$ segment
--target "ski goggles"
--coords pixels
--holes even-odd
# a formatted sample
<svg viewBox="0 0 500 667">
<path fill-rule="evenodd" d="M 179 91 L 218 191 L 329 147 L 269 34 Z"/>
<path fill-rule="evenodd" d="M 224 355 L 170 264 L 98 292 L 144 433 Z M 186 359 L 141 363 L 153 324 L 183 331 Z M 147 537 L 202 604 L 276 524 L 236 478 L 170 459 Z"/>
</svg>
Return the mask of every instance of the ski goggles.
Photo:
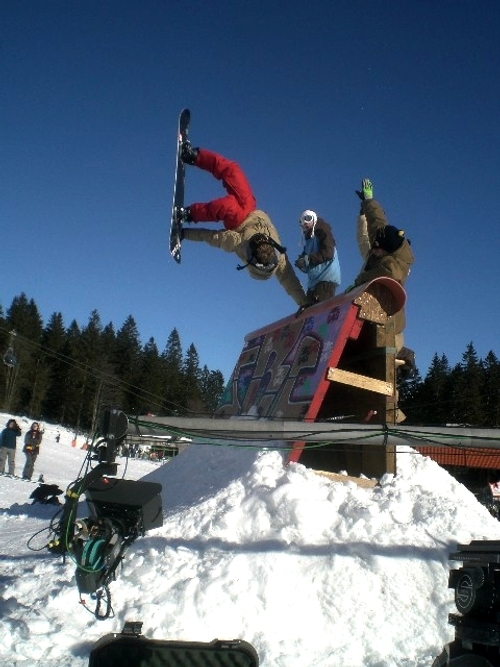
<svg viewBox="0 0 500 667">
<path fill-rule="evenodd" d="M 300 216 L 299 220 L 299 224 L 303 229 L 307 229 L 315 225 L 317 221 L 317 216 L 315 212 L 311 210 L 305 210 Z"/>
</svg>

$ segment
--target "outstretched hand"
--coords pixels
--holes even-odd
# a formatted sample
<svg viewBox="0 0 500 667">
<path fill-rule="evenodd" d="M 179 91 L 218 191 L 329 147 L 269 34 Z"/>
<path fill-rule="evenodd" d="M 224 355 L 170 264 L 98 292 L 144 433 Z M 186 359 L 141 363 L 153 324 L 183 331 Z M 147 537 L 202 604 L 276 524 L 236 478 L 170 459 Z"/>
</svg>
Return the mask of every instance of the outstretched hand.
<svg viewBox="0 0 500 667">
<path fill-rule="evenodd" d="M 361 190 L 355 190 L 355 192 L 362 201 L 366 201 L 372 199 L 373 199 L 373 186 L 370 180 L 366 178 L 362 180 L 361 185 Z"/>
</svg>

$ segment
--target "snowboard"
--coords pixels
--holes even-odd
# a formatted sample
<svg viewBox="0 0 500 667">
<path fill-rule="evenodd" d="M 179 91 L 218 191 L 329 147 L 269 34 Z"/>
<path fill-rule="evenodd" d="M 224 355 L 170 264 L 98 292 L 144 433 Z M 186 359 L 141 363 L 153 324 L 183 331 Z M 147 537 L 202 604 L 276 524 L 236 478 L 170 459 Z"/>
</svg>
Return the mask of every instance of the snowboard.
<svg viewBox="0 0 500 667">
<path fill-rule="evenodd" d="M 190 109 L 183 109 L 179 116 L 177 132 L 176 166 L 175 170 L 173 198 L 170 229 L 170 254 L 177 263 L 181 262 L 182 223 L 176 217 L 176 207 L 184 207 L 185 173 L 185 166 L 181 158 L 181 146 L 183 141 L 187 140 L 190 120 Z"/>
</svg>

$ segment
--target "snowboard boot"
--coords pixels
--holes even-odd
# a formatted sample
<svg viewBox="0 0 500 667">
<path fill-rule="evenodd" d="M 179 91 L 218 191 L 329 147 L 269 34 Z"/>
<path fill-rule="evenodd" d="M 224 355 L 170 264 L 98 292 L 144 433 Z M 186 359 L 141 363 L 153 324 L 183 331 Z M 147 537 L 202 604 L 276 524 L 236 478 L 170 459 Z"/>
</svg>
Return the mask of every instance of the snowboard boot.
<svg viewBox="0 0 500 667">
<path fill-rule="evenodd" d="M 186 140 L 182 143 L 181 148 L 181 158 L 183 162 L 190 165 L 194 165 L 199 153 L 199 149 L 192 146 L 190 142 Z"/>
</svg>

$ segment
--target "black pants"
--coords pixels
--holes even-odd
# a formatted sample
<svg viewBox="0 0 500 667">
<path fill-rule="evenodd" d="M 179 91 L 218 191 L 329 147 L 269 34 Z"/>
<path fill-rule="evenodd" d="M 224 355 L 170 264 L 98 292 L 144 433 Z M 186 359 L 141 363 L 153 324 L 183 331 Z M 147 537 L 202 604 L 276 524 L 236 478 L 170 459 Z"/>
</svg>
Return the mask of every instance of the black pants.
<svg viewBox="0 0 500 667">
<path fill-rule="evenodd" d="M 317 302 L 321 302 L 331 298 L 335 295 L 337 284 L 330 282 L 323 281 L 316 284 L 316 285 L 312 290 L 308 288 L 307 295 L 308 299 L 313 299 L 317 301 Z"/>
<path fill-rule="evenodd" d="M 25 452 L 26 460 L 22 475 L 23 479 L 31 479 L 34 471 L 34 467 L 37 456 L 37 453 L 31 452 Z"/>
</svg>

